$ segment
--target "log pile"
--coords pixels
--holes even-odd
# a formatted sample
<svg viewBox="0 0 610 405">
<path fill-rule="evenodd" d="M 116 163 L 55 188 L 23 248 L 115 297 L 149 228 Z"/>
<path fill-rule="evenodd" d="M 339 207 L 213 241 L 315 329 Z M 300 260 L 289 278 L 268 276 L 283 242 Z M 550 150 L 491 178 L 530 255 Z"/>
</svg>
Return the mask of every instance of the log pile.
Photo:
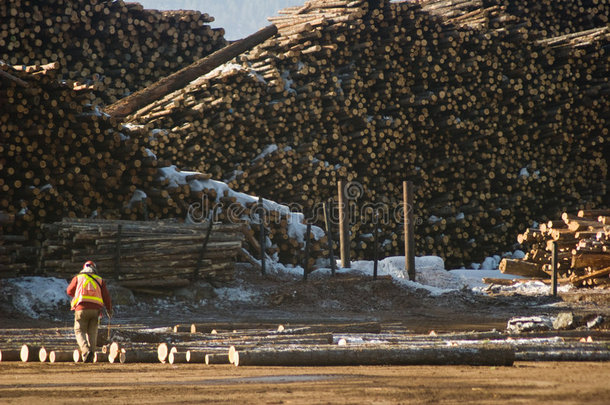
<svg viewBox="0 0 610 405">
<path fill-rule="evenodd" d="M 75 89 L 73 83 L 60 83 L 57 79 L 57 64 L 49 66 L 32 66 L 24 71 L 5 65 L 0 66 L 1 77 L 0 102 L 3 106 L 0 122 L 2 130 L 0 168 L 0 210 L 4 211 L 2 258 L 0 278 L 45 270 L 38 266 L 36 250 L 42 243 L 41 225 L 59 221 L 63 218 L 88 218 L 146 220 L 167 218 L 190 219 L 201 222 L 215 205 L 219 208 L 216 220 L 226 223 L 241 223 L 245 224 L 246 247 L 254 257 L 260 258 L 260 246 L 257 242 L 258 225 L 249 225 L 256 216 L 250 213 L 257 198 L 241 195 L 239 200 L 227 186 L 209 180 L 210 176 L 198 173 L 182 173 L 167 162 L 154 156 L 139 143 L 140 127 L 120 125 L 87 104 L 86 89 Z M 271 243 L 266 244 L 267 254 L 290 258 L 286 263 L 297 263 L 304 243 L 303 233 L 291 233 L 290 228 L 304 228 L 303 224 L 288 224 L 294 220 L 302 223 L 302 218 L 288 212 L 288 208 L 266 201 L 266 222 Z M 312 255 L 319 255 L 325 241 L 316 233 Z M 210 204 L 203 210 L 203 201 Z M 22 242 L 26 247 L 22 249 L 17 244 Z"/>
<path fill-rule="evenodd" d="M 97 360 L 113 363 L 180 363 L 252 365 L 267 366 L 323 366 L 342 365 L 427 364 L 512 365 L 514 361 L 608 361 L 610 357 L 608 346 L 610 336 L 607 330 L 563 330 L 515 333 L 493 331 L 489 332 L 473 332 L 414 334 L 395 325 L 385 325 L 370 333 L 372 324 L 314 325 L 298 324 L 275 328 L 252 324 L 233 325 L 239 329 L 188 333 L 171 332 L 171 328 L 158 328 L 153 332 L 127 326 L 113 327 L 112 342 L 106 341 L 105 336 L 101 336 L 96 353 Z M 74 341 L 73 332 L 69 327 L 52 329 L 26 330 L 1 330 L 0 361 L 56 362 L 69 361 L 82 362 Z M 326 330 L 322 333 L 300 333 L 307 329 Z M 215 324 L 199 325 L 208 331 Z"/>
<path fill-rule="evenodd" d="M 237 256 L 241 252 L 243 235 L 241 225 L 224 224 L 212 224 L 212 229 L 208 232 L 210 224 L 189 226 L 182 224 L 158 221 L 143 221 L 67 219 L 63 221 L 44 225 L 45 239 L 42 245 L 41 264 L 45 275 L 63 278 L 68 278 L 78 272 L 82 263 L 93 259 L 103 277 L 117 280 L 120 285 L 132 288 L 161 288 L 185 286 L 198 279 L 221 282 L 234 280 L 235 263 Z"/>
<path fill-rule="evenodd" d="M 411 179 L 416 186 L 417 254 L 440 254 L 449 266 L 466 265 L 514 247 L 511 235 L 546 215 L 555 216 L 564 211 L 599 207 L 607 198 L 608 150 L 608 48 L 607 6 L 588 0 L 581 7 L 568 0 L 533 2 L 423 0 L 418 2 L 308 1 L 301 7 L 287 8 L 271 19 L 280 33 L 234 61 L 128 117 L 129 121 L 149 128 L 142 137 L 159 157 L 230 182 L 231 187 L 315 210 L 322 202 L 335 195 L 337 180 L 357 181 L 363 188 L 357 204 L 379 204 L 392 214 L 400 201 L 402 180 Z M 371 244 L 357 238 L 373 230 L 371 221 L 352 217 L 352 250 L 356 258 L 371 257 Z M 391 220 L 381 224 L 385 255 L 401 253 L 400 221 Z M 569 18 L 545 12 L 560 6 Z M 150 137 L 153 128 L 164 135 Z"/>
<path fill-rule="evenodd" d="M 610 210 L 580 210 L 576 215 L 563 212 L 561 220 L 552 220 L 542 224 L 537 228 L 529 228 L 524 232 L 518 235 L 518 242 L 530 249 L 522 260 L 504 259 L 500 264 L 500 269 L 504 273 L 533 277 L 545 276 L 549 278 L 552 273 L 552 255 L 553 243 L 557 248 L 557 266 L 559 279 L 571 282 L 574 286 L 599 286 L 608 287 L 610 283 Z"/>
<path fill-rule="evenodd" d="M 121 1 L 99 0 L 84 2 L 76 0 L 61 0 L 47 1 L 43 3 L 21 0 L 7 0 L 0 9 L 0 59 L 12 65 L 29 65 L 55 63 L 60 64 L 59 78 L 94 86 L 97 101 L 109 104 L 157 80 L 226 45 L 223 29 L 213 29 L 208 25 L 215 19 L 207 14 L 195 11 L 164 11 L 144 9 L 140 4 Z"/>
</svg>

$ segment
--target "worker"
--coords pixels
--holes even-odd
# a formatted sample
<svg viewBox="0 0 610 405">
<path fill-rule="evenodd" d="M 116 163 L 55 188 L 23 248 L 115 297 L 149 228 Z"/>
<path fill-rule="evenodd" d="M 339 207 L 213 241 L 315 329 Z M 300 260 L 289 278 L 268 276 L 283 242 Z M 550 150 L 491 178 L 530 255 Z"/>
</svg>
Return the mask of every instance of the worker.
<svg viewBox="0 0 610 405">
<path fill-rule="evenodd" d="M 93 361 L 94 353 L 96 348 L 98 325 L 102 315 L 102 309 L 105 307 L 107 311 L 107 315 L 110 319 L 113 314 L 111 299 L 105 281 L 98 275 L 96 266 L 93 261 L 88 261 L 84 263 L 82 270 L 71 281 L 67 289 L 67 294 L 72 298 L 71 305 L 71 309 L 75 311 L 75 319 L 74 328 L 77 342 L 80 349 L 83 361 L 87 363 Z"/>
</svg>

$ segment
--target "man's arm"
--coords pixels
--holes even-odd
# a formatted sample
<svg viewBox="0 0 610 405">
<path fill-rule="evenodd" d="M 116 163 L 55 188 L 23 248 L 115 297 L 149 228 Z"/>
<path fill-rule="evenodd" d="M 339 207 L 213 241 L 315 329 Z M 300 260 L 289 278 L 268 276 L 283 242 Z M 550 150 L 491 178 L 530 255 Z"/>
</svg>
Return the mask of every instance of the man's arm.
<svg viewBox="0 0 610 405">
<path fill-rule="evenodd" d="M 67 288 L 66 292 L 70 297 L 74 297 L 76 291 L 77 283 L 77 277 L 74 277 L 71 281 L 71 282 Z"/>
</svg>

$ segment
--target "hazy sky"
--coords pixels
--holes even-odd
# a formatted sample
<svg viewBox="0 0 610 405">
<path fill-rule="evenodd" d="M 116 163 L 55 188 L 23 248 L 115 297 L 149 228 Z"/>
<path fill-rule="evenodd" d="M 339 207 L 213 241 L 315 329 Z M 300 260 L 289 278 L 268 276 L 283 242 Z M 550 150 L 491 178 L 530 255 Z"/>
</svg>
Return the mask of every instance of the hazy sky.
<svg viewBox="0 0 610 405">
<path fill-rule="evenodd" d="M 225 39 L 230 40 L 239 39 L 249 35 L 261 28 L 270 24 L 266 18 L 277 15 L 277 11 L 290 6 L 303 5 L 306 0 L 135 0 L 148 9 L 173 10 L 180 9 L 197 10 L 206 13 L 214 17 L 215 21 L 210 24 L 213 28 L 221 27 L 225 29 Z"/>
</svg>

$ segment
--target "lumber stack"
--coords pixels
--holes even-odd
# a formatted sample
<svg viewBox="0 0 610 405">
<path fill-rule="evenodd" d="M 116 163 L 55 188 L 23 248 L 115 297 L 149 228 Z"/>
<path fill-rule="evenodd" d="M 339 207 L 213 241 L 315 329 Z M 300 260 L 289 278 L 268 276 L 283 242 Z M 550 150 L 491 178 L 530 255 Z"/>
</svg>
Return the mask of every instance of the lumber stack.
<svg viewBox="0 0 610 405">
<path fill-rule="evenodd" d="M 7 0 L 0 8 L 0 59 L 12 65 L 27 65 L 59 63 L 60 67 L 59 77 L 94 87 L 97 101 L 109 104 L 157 80 L 226 45 L 223 29 L 211 29 L 209 23 L 215 19 L 205 13 L 184 10 L 164 11 L 144 9 L 139 3 L 127 3 L 123 1 L 97 0 L 85 2 L 73 0 L 60 0 L 46 1 L 42 3 L 22 0 Z"/>
<path fill-rule="evenodd" d="M 537 228 L 530 228 L 518 235 L 518 242 L 530 249 L 522 260 L 503 259 L 499 268 L 505 273 L 534 277 L 544 276 L 549 277 L 552 273 L 552 255 L 553 243 L 557 246 L 557 260 L 558 278 L 570 282 L 576 286 L 610 286 L 610 228 L 609 224 L 610 210 L 581 210 L 576 214 L 562 213 L 562 220 L 552 220 L 542 224 Z"/>
<path fill-rule="evenodd" d="M 162 159 L 229 181 L 232 188 L 266 196 L 316 212 L 321 202 L 335 196 L 337 180 L 356 181 L 363 187 L 356 206 L 380 205 L 393 214 L 400 204 L 403 180 L 408 179 L 415 183 L 417 253 L 441 255 L 449 266 L 468 265 L 498 252 L 512 249 L 512 234 L 545 215 L 555 216 L 564 211 L 599 207 L 607 196 L 608 150 L 608 46 L 607 7 L 588 0 L 581 8 L 571 1 L 549 2 L 503 2 L 427 0 L 417 2 L 309 1 L 300 7 L 289 7 L 270 19 L 278 28 L 278 35 L 217 70 L 133 114 L 127 120 L 146 127 L 147 146 Z M 371 257 L 371 244 L 359 236 L 373 233 L 373 223 L 363 216 L 352 218 L 352 252 L 356 258 Z M 381 224 L 384 254 L 402 253 L 401 221 L 393 218 Z M 557 4 L 573 17 L 565 18 L 544 12 Z M 154 127 L 162 136 L 150 136 Z"/>
<path fill-rule="evenodd" d="M 88 260 L 93 260 L 105 277 L 117 280 L 119 284 L 130 288 L 169 287 L 184 286 L 198 279 L 223 282 L 233 280 L 236 258 L 241 251 L 243 235 L 241 224 L 211 224 L 212 228 L 208 234 L 209 223 L 202 225 L 189 225 L 159 221 L 139 221 L 67 219 L 63 221 L 44 225 L 45 239 L 42 246 L 41 265 L 46 275 L 67 278 L 79 271 L 81 264 Z"/>
</svg>

